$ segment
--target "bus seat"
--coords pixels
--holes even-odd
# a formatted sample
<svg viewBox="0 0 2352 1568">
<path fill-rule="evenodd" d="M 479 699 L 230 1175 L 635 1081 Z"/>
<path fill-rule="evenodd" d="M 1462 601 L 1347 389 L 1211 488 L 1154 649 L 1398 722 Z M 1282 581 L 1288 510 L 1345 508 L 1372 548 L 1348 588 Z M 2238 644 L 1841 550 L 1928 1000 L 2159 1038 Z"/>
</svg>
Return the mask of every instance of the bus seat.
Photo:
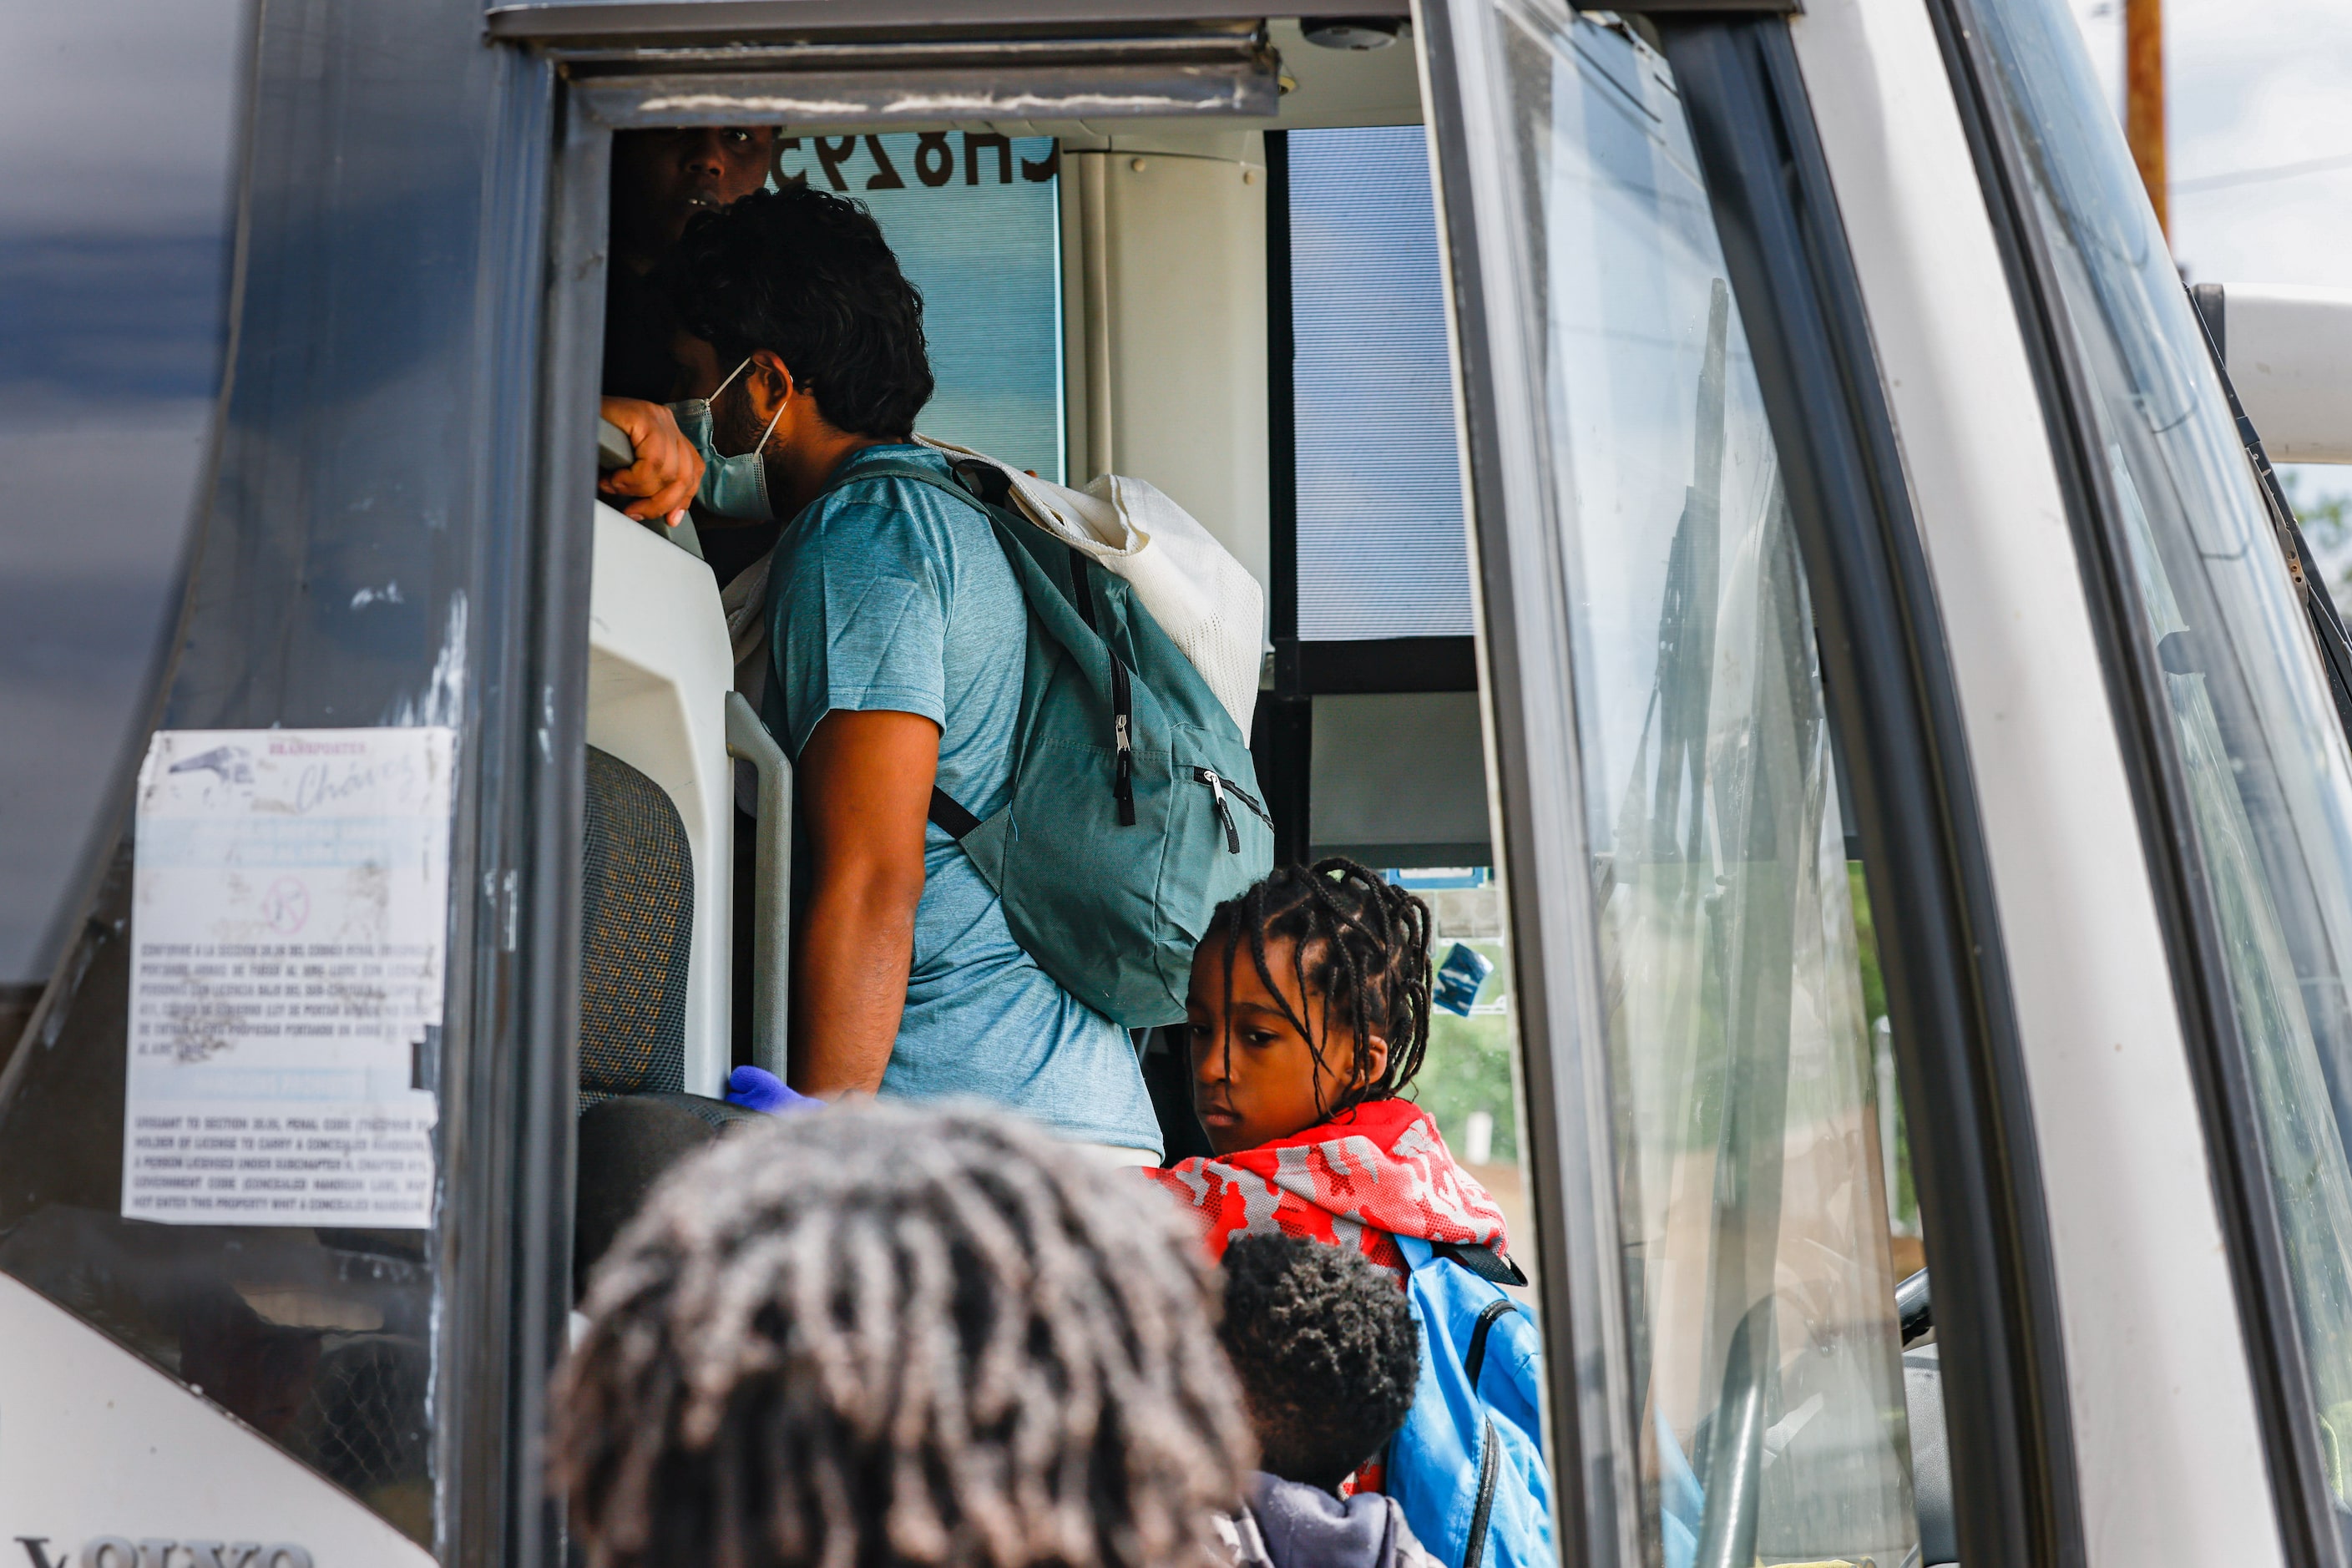
<svg viewBox="0 0 2352 1568">
<path fill-rule="evenodd" d="M 667 795 L 640 770 L 593 746 L 588 748 L 582 888 L 582 985 L 579 1049 L 581 1102 L 584 1108 L 611 1096 L 682 1091 L 686 1005 L 696 888 L 690 850 L 679 815 Z"/>
<path fill-rule="evenodd" d="M 686 970 L 678 1026 L 682 1044 L 680 1076 L 660 1088 L 718 1095 L 731 1066 L 732 899 L 725 895 L 733 862 L 733 764 L 727 747 L 727 699 L 734 682 L 734 658 L 717 585 L 707 565 L 646 527 L 599 502 L 594 508 L 587 734 L 589 744 L 632 768 L 668 797 L 688 853 L 688 885 L 703 889 L 680 929 Z"/>
<path fill-rule="evenodd" d="M 769 1115 L 716 1100 L 684 1094 L 650 1094 L 613 1098 L 585 1110 L 578 1124 L 573 1247 L 574 1301 L 584 1296 L 590 1273 L 644 1202 L 654 1184 L 675 1165 L 733 1131 L 770 1121 Z"/>
<path fill-rule="evenodd" d="M 632 765 L 592 746 L 588 751 L 583 860 L 582 988 L 579 1046 L 579 1121 L 574 1240 L 575 1290 L 664 1171 L 739 1123 L 759 1121 L 761 1113 L 683 1091 L 688 964 L 696 896 L 694 868 L 686 831 L 669 795 Z"/>
</svg>

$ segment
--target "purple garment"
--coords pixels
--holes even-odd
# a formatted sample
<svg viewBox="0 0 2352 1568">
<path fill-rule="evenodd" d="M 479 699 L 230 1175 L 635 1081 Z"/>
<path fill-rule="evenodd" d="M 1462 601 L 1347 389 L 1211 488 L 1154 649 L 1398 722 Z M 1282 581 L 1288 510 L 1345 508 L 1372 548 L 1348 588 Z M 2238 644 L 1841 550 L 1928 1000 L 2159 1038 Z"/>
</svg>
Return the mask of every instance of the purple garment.
<svg viewBox="0 0 2352 1568">
<path fill-rule="evenodd" d="M 1229 1521 L 1227 1542 L 1237 1568 L 1439 1568 L 1411 1532 L 1396 1502 L 1381 1494 L 1360 1494 L 1345 1500 L 1323 1489 L 1259 1472 L 1251 1477 L 1247 1510 Z"/>
</svg>

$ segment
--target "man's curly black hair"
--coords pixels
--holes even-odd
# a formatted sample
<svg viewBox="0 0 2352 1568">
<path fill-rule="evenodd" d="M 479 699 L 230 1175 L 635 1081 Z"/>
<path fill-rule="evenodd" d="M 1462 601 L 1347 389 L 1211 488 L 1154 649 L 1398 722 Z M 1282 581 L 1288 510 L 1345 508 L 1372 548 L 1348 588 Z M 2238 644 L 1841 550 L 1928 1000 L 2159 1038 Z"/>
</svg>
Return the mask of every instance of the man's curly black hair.
<svg viewBox="0 0 2352 1568">
<path fill-rule="evenodd" d="M 1242 1386 L 1244 1404 L 1260 1442 L 1262 1468 L 1283 1479 L 1331 1489 L 1383 1447 L 1402 1425 L 1412 1405 L 1419 1373 L 1419 1342 L 1406 1297 L 1394 1276 L 1351 1248 L 1290 1236 L 1250 1235 L 1234 1238 L 1224 1254 L 1224 1314 L 1218 1331 Z"/>
<path fill-rule="evenodd" d="M 777 354 L 833 426 L 851 434 L 904 440 L 934 389 L 923 325 L 923 303 L 864 204 L 800 184 L 758 193 L 692 220 L 664 267 L 669 296 L 686 329 L 712 344 L 722 365 L 733 365 L 760 349 Z"/>
</svg>

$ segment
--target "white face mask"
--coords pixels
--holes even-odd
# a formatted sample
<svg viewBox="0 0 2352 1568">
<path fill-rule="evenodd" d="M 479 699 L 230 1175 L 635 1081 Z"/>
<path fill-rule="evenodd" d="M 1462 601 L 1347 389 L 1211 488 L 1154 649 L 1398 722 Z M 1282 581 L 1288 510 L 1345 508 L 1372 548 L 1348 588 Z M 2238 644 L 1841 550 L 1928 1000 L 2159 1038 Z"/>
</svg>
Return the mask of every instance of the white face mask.
<svg viewBox="0 0 2352 1568">
<path fill-rule="evenodd" d="M 781 403 L 756 446 L 748 453 L 721 457 L 713 445 L 712 402 L 753 362 L 748 356 L 714 391 L 710 398 L 691 399 L 668 405 L 681 431 L 700 453 L 706 465 L 698 497 L 704 508 L 716 515 L 744 521 L 769 521 L 775 515 L 767 487 L 762 453 L 783 410 Z"/>
</svg>

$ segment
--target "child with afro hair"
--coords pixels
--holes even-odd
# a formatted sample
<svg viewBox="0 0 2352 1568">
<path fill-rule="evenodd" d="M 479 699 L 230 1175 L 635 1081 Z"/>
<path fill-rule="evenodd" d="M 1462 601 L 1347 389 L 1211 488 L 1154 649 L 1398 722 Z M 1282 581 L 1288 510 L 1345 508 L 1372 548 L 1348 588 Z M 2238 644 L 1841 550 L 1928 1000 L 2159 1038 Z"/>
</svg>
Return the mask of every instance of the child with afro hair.
<svg viewBox="0 0 2352 1568">
<path fill-rule="evenodd" d="M 1433 1568 L 1393 1500 L 1372 1492 L 1339 1498 L 1340 1484 L 1381 1450 L 1403 1424 L 1413 1400 L 1419 1370 L 1419 1336 L 1404 1295 L 1391 1275 L 1357 1251 L 1297 1237 L 1251 1234 L 1234 1238 L 1223 1255 L 1223 1312 L 1218 1333 L 1237 1376 L 1260 1450 L 1260 1470 L 1250 1482 L 1247 1510 L 1232 1521 L 1237 1568 Z"/>
</svg>

